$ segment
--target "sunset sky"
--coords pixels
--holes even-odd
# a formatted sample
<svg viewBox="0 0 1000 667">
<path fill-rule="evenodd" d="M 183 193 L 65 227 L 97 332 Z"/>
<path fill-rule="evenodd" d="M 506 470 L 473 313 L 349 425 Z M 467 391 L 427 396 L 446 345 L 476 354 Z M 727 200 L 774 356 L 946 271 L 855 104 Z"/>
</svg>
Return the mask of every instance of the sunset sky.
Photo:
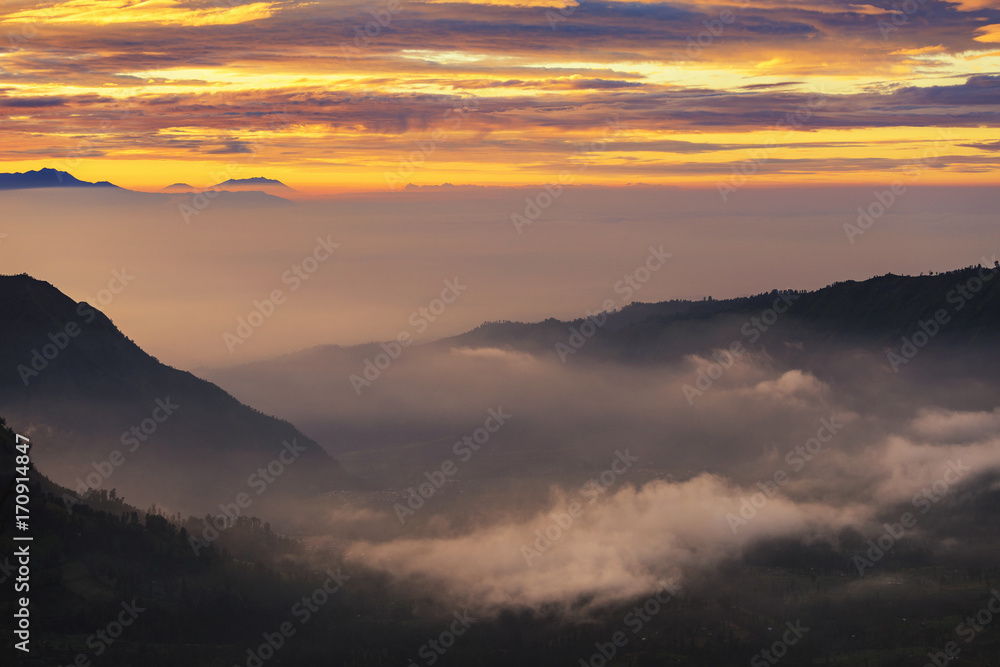
<svg viewBox="0 0 1000 667">
<path fill-rule="evenodd" d="M 630 2 L 539 0 L 319 2 L 214 0 L 71 0 L 60 2 L 11 0 L 0 9 L 0 172 L 56 167 L 85 180 L 108 180 L 129 188 L 155 190 L 180 181 L 201 188 L 229 178 L 270 176 L 306 193 L 370 190 L 414 184 L 529 185 L 553 181 L 566 171 L 573 183 L 616 185 L 635 183 L 716 186 L 741 170 L 760 184 L 886 183 L 919 165 L 921 184 L 996 184 L 1000 146 L 1000 0 L 852 3 L 834 1 Z"/>
</svg>

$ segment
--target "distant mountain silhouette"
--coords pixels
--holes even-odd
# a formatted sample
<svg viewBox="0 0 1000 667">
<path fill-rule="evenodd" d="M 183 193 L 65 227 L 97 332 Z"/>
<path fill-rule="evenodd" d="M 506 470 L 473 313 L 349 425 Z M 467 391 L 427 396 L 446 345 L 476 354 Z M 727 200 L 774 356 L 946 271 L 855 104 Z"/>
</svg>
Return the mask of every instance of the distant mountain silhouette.
<svg viewBox="0 0 1000 667">
<path fill-rule="evenodd" d="M 125 460 L 99 488 L 115 487 L 139 504 L 154 500 L 172 509 L 199 512 L 232 502 L 239 492 L 248 492 L 255 501 L 252 512 L 260 516 L 264 507 L 281 497 L 353 487 L 355 483 L 323 449 L 288 423 L 263 414 L 241 403 L 218 387 L 191 374 L 162 364 L 121 333 L 105 315 L 86 303 L 76 303 L 52 285 L 25 275 L 0 277 L 0 412 L 22 433 L 45 436 L 36 460 L 54 480 L 74 488 L 76 479 L 86 480 L 117 449 Z M 247 478 L 280 455 L 293 442 L 304 449 L 258 500 Z"/>
<path fill-rule="evenodd" d="M 184 183 L 175 183 L 160 190 L 160 192 L 166 193 L 183 192 L 195 192 L 199 190 L 188 184 Z"/>
<path fill-rule="evenodd" d="M 79 180 L 66 172 L 48 168 L 44 168 L 39 170 L 16 173 L 0 173 L 0 190 L 7 190 L 64 187 L 72 187 L 89 188 L 93 187 L 104 188 L 119 188 L 106 181 L 94 183 Z"/>
<path fill-rule="evenodd" d="M 243 204 L 246 198 L 257 198 L 263 205 L 289 201 L 280 196 L 295 193 L 295 190 L 275 180 L 264 178 L 251 178 L 249 179 L 232 179 L 216 185 L 202 188 L 198 188 L 185 183 L 176 183 L 162 189 L 158 193 L 175 195 L 182 194 L 191 194 L 196 195 L 208 191 L 213 199 L 220 198 L 227 198 L 231 201 L 239 201 Z M 239 200 L 232 199 L 237 196 Z"/>
<path fill-rule="evenodd" d="M 241 179 L 230 179 L 211 187 L 214 188 L 232 191 L 260 191 L 273 194 L 293 193 L 297 191 L 277 180 L 263 177 L 252 177 Z"/>
<path fill-rule="evenodd" d="M 115 193 L 123 197 L 130 197 L 138 201 L 159 197 L 179 197 L 187 194 L 196 195 L 203 190 L 184 183 L 176 183 L 156 193 L 150 193 L 125 189 L 105 181 L 93 183 L 80 180 L 66 172 L 48 168 L 20 173 L 0 173 L 0 191 L 9 190 L 25 190 L 49 188 L 70 188 L 89 191 L 100 190 Z M 279 195 L 296 192 L 291 188 L 271 179 L 258 178 L 254 179 L 236 179 L 213 187 L 224 191 L 213 196 L 213 202 L 234 206 L 264 206 L 287 205 L 291 203 Z M 183 204 L 184 200 L 177 202 Z"/>
<path fill-rule="evenodd" d="M 231 185 L 276 185 L 286 187 L 288 186 L 277 180 L 264 177 L 250 177 L 252 178 L 238 179 L 230 179 L 219 184 L 220 186 Z"/>
</svg>

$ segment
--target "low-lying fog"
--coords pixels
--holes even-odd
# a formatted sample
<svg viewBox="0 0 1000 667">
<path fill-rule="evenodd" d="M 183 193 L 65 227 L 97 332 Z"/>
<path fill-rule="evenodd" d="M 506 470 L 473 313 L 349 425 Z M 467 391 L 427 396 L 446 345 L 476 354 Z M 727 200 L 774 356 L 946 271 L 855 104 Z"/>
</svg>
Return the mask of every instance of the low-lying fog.
<svg viewBox="0 0 1000 667">
<path fill-rule="evenodd" d="M 714 366 L 713 352 L 639 366 L 570 358 L 564 365 L 557 353 L 530 353 L 509 349 L 428 346 L 408 348 L 358 395 L 347 378 L 361 369 L 360 353 L 327 349 L 207 374 L 238 397 L 298 424 L 380 491 L 327 498 L 326 526 L 315 528 L 315 542 L 338 545 L 351 559 L 382 568 L 410 586 L 416 582 L 458 604 L 493 609 L 507 605 L 598 604 L 644 594 L 668 579 L 683 583 L 686 571 L 714 566 L 759 538 L 786 537 L 841 545 L 845 535 L 874 540 L 908 511 L 915 521 L 903 529 L 910 540 L 927 539 L 931 550 L 976 553 L 983 528 L 953 522 L 956 506 L 997 485 L 1000 462 L 1000 416 L 996 378 L 961 376 L 947 359 L 918 357 L 896 375 L 878 350 L 841 349 L 773 356 L 759 347 L 736 358 L 714 353 L 732 364 Z M 815 374 L 811 368 L 831 368 L 837 372 Z M 698 381 L 700 371 L 717 378 Z"/>
</svg>

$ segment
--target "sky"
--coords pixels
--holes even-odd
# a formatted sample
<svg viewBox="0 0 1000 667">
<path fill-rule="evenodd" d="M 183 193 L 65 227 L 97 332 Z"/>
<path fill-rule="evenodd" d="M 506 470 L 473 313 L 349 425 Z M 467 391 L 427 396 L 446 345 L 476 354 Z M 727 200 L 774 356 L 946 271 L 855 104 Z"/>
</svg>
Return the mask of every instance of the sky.
<svg viewBox="0 0 1000 667">
<path fill-rule="evenodd" d="M 883 183 L 920 165 L 923 184 L 995 185 L 1000 147 L 995 128 L 1000 120 L 1000 0 L 851 3 L 826 0 L 639 2 L 552 0 L 377 0 L 369 3 L 317 1 L 69 0 L 63 2 L 11 0 L 0 8 L 0 171 L 60 168 L 86 180 L 106 180 L 133 189 L 156 190 L 180 181 L 200 188 L 232 178 L 263 176 L 279 179 L 306 195 L 399 188 L 406 185 L 535 185 L 560 181 L 583 185 L 663 184 L 715 188 L 747 178 L 760 185 Z"/>
</svg>

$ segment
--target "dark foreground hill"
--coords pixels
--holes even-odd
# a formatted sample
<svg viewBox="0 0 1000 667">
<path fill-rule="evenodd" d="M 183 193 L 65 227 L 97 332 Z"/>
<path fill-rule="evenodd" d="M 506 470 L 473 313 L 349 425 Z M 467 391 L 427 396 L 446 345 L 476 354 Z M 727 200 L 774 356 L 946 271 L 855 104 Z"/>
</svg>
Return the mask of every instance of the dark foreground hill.
<svg viewBox="0 0 1000 667">
<path fill-rule="evenodd" d="M 155 501 L 174 510 L 200 512 L 232 501 L 242 492 L 254 499 L 253 512 L 259 514 L 282 497 L 353 487 L 354 482 L 322 448 L 289 424 L 242 404 L 217 386 L 164 364 L 144 352 L 95 307 L 75 302 L 50 284 L 21 275 L 0 277 L 0 336 L 5 342 L 0 351 L 0 412 L 23 434 L 40 437 L 46 444 L 35 451 L 35 460 L 55 479 L 71 487 L 116 488 L 140 505 Z"/>
</svg>

